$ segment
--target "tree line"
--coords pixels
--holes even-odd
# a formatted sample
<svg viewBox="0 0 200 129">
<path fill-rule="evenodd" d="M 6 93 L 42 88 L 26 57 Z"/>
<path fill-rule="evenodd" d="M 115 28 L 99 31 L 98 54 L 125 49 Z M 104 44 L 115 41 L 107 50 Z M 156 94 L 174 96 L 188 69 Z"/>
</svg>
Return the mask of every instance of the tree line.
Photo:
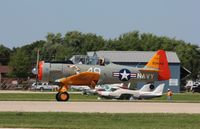
<svg viewBox="0 0 200 129">
<path fill-rule="evenodd" d="M 151 33 L 141 33 L 138 31 L 134 31 L 122 34 L 118 38 L 112 39 L 106 39 L 101 36 L 91 33 L 82 33 L 78 31 L 71 31 L 63 35 L 60 33 L 48 33 L 46 36 L 46 40 L 42 40 L 36 41 L 32 43 L 21 47 L 10 49 L 0 44 L 0 60 L 4 65 L 7 64 L 12 67 L 12 71 L 9 76 L 22 77 L 26 77 L 31 75 L 31 69 L 35 66 L 36 62 L 36 58 L 37 50 L 40 49 L 40 60 L 64 60 L 69 59 L 72 55 L 79 54 L 85 54 L 89 51 L 109 50 L 132 51 L 156 51 L 159 49 L 163 49 L 167 51 L 171 51 L 176 52 L 181 62 L 181 65 L 185 67 L 192 72 L 190 78 L 197 79 L 200 71 L 200 49 L 198 45 L 191 44 L 186 42 L 182 40 L 176 40 L 175 38 L 171 38 L 164 36 L 157 36 Z"/>
</svg>

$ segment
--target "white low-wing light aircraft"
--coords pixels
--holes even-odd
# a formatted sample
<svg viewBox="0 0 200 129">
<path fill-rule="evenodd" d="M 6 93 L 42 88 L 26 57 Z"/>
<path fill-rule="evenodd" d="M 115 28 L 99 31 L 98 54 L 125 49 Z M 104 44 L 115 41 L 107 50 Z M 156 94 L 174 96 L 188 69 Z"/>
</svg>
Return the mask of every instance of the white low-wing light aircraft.
<svg viewBox="0 0 200 129">
<path fill-rule="evenodd" d="M 101 91 L 106 91 L 114 87 L 121 87 L 125 84 L 121 83 L 119 84 L 112 84 L 98 85 L 94 87 L 96 88 L 91 88 L 88 86 L 70 86 L 70 89 L 74 90 L 81 91 L 83 95 L 92 95 L 99 94 L 96 92 Z M 130 84 L 127 86 L 128 87 Z"/>
<path fill-rule="evenodd" d="M 136 99 L 147 99 L 151 98 L 158 97 L 162 96 L 164 88 L 164 84 L 161 84 L 158 86 L 153 90 L 150 88 L 150 84 L 148 84 L 144 85 L 140 90 L 133 90 L 121 88 L 111 88 L 110 90 L 106 91 L 100 91 L 98 92 L 99 96 L 103 98 L 118 99 L 125 99 L 129 100 Z"/>
</svg>

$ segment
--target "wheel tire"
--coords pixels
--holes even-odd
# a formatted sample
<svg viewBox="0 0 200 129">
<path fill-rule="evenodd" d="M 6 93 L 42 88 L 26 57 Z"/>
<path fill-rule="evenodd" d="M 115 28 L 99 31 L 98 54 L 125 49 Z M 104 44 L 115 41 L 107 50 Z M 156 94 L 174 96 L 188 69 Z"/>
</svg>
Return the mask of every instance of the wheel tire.
<svg viewBox="0 0 200 129">
<path fill-rule="evenodd" d="M 128 99 L 132 96 L 128 94 L 122 94 L 120 97 L 120 99 L 125 100 L 130 100 Z"/>
<path fill-rule="evenodd" d="M 132 95 L 126 95 L 125 101 L 126 100 L 130 100 L 131 96 Z"/>
<path fill-rule="evenodd" d="M 130 101 L 135 99 L 134 98 L 132 95 L 131 95 L 129 99 Z"/>
<path fill-rule="evenodd" d="M 59 101 L 60 101 L 58 95 L 59 97 L 59 91 L 56 95 L 56 100 Z"/>
<path fill-rule="evenodd" d="M 69 99 L 69 94 L 66 92 L 60 92 L 56 94 L 56 100 L 59 101 L 68 101 Z"/>
<path fill-rule="evenodd" d="M 44 90 L 43 86 L 42 88 L 41 86 L 40 91 L 43 92 Z"/>
<path fill-rule="evenodd" d="M 192 89 L 192 93 L 195 93 L 195 91 L 196 90 Z"/>
<path fill-rule="evenodd" d="M 82 95 L 87 95 L 86 91 L 84 89 L 82 92 Z"/>
</svg>

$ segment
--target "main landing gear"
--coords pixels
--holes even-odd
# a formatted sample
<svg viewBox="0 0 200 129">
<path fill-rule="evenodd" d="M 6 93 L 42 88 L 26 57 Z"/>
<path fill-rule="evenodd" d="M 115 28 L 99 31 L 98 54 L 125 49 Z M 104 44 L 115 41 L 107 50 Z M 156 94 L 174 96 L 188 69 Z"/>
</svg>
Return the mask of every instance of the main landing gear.
<svg viewBox="0 0 200 129">
<path fill-rule="evenodd" d="M 59 101 L 68 101 L 70 96 L 69 95 L 67 91 L 67 88 L 64 86 L 62 87 L 57 91 L 59 91 L 56 95 L 56 100 Z"/>
<path fill-rule="evenodd" d="M 58 92 L 56 95 L 56 100 L 59 101 L 68 101 L 69 99 L 69 94 L 66 92 Z"/>
</svg>

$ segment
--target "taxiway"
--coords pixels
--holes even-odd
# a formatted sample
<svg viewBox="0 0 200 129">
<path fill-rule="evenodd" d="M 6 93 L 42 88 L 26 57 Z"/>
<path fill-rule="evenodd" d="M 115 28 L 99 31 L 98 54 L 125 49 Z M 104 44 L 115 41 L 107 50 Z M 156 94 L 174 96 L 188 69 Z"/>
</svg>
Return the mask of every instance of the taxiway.
<svg viewBox="0 0 200 129">
<path fill-rule="evenodd" d="M 95 112 L 104 113 L 200 113 L 199 106 L 200 108 L 200 103 L 163 103 L 133 102 L 50 102 L 30 101 L 0 101 L 0 112 L 52 112 L 87 112 L 91 113 Z"/>
</svg>

